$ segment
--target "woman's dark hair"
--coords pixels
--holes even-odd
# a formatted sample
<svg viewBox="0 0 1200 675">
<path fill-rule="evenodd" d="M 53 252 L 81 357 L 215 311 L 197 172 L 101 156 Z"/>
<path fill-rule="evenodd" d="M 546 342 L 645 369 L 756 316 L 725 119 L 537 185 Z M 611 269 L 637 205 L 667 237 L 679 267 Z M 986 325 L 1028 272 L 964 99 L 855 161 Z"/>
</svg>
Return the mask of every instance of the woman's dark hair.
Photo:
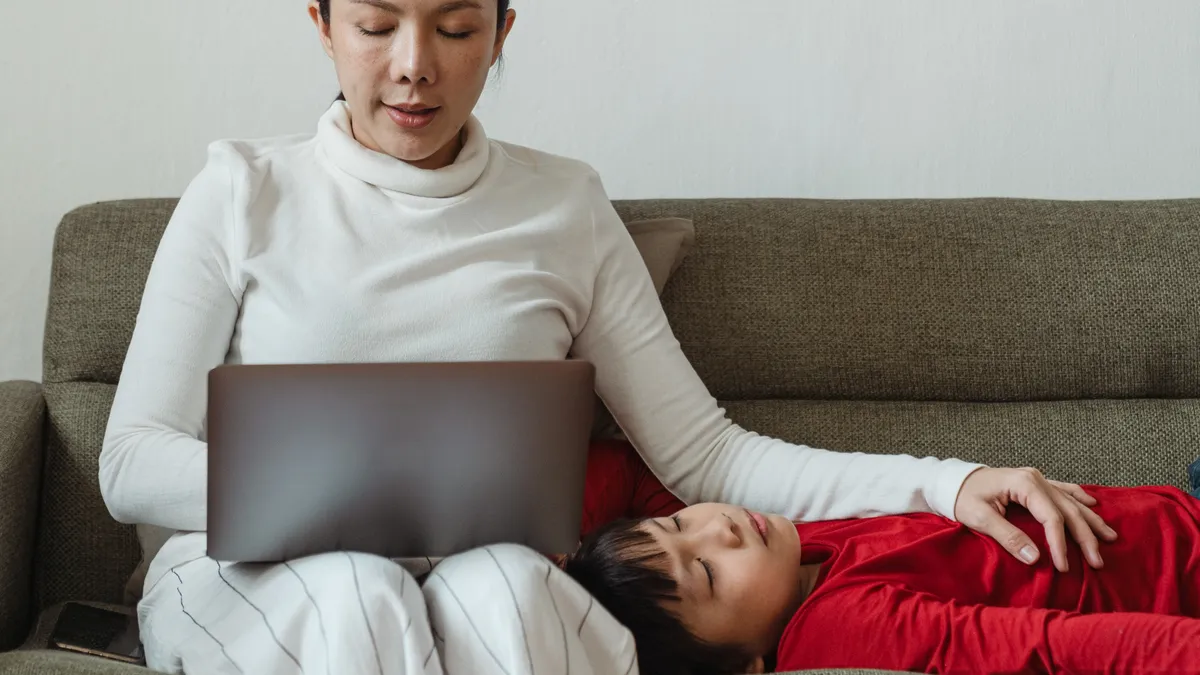
<svg viewBox="0 0 1200 675">
<path fill-rule="evenodd" d="M 510 0 L 497 0 L 498 8 L 498 21 L 497 26 L 501 27 L 505 24 L 507 11 L 509 7 Z M 330 10 L 331 0 L 319 0 L 319 7 L 320 15 L 325 23 L 328 23 L 330 19 Z"/>
<path fill-rule="evenodd" d="M 676 614 L 666 607 L 666 603 L 680 601 L 677 584 L 667 572 L 668 558 L 639 520 L 621 520 L 601 527 L 585 540 L 577 552 L 566 559 L 563 569 L 579 583 L 633 635 L 636 644 L 640 672 L 656 675 L 736 675 L 745 671 L 755 658 L 738 648 L 710 644 L 693 636 Z"/>
</svg>

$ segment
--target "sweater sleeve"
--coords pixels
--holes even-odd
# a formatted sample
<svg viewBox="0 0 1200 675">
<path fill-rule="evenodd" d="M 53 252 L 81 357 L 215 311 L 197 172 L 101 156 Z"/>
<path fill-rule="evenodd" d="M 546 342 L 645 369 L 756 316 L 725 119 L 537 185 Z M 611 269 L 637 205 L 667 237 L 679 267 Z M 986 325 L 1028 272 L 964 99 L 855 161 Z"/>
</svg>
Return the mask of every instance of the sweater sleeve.
<svg viewBox="0 0 1200 675">
<path fill-rule="evenodd" d="M 687 360 L 671 330 L 647 270 L 633 240 L 593 174 L 592 207 L 596 264 L 591 310 L 572 347 L 575 356 L 592 362 L 597 369 L 597 391 L 650 468 L 676 496 L 688 503 L 723 502 L 810 521 L 929 511 L 951 518 L 961 482 L 979 466 L 955 460 L 831 452 L 764 437 L 741 428 L 730 421 Z"/>
<path fill-rule="evenodd" d="M 235 280 L 234 233 L 237 155 L 227 144 L 211 145 L 207 164 L 182 195 L 158 246 L 145 286 L 138 316 L 111 410 L 99 463 L 99 480 L 103 498 L 113 517 L 120 522 L 153 525 L 177 530 L 198 531 L 206 529 L 207 446 L 204 440 L 208 370 L 222 363 L 228 351 L 239 309 L 241 290 Z"/>
<path fill-rule="evenodd" d="M 778 669 L 875 668 L 937 673 L 991 672 L 1118 673 L 1193 673 L 1200 662 L 1200 619 L 1143 613 L 1107 613 L 1083 614 L 1059 610 L 965 605 L 894 586 L 864 585 L 826 596 L 805 612 L 803 622 L 790 625 L 778 649 Z"/>
</svg>

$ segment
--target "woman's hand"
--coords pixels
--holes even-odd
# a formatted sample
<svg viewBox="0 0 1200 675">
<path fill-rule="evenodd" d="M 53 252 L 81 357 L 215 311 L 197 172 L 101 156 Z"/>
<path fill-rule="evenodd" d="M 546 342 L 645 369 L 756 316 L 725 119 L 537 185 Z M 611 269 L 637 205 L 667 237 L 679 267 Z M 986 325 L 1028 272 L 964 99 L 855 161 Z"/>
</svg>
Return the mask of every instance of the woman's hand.
<svg viewBox="0 0 1200 675">
<path fill-rule="evenodd" d="M 1118 536 L 1103 520 L 1090 509 L 1097 502 L 1077 485 L 1048 480 L 1035 468 L 983 468 L 974 472 L 964 481 L 955 504 L 955 519 L 974 530 L 992 537 L 1013 555 L 1027 564 L 1034 564 L 1041 554 L 1029 536 L 1005 518 L 1006 508 L 1011 503 L 1016 503 L 1026 508 L 1045 528 L 1047 540 L 1055 567 L 1062 572 L 1068 571 L 1066 531 L 1079 543 L 1089 564 L 1096 569 L 1103 567 L 1098 538 L 1112 542 Z"/>
</svg>

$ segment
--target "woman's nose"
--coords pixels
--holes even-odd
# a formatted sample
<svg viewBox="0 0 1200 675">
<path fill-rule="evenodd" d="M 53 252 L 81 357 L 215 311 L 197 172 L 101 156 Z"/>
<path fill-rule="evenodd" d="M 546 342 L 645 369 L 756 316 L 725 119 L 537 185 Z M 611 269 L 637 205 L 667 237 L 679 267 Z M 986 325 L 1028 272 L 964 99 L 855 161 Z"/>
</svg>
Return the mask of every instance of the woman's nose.
<svg viewBox="0 0 1200 675">
<path fill-rule="evenodd" d="M 413 85 L 420 83 L 432 84 L 436 81 L 437 67 L 435 39 L 427 34 L 414 23 L 400 29 L 393 51 L 390 76 L 394 82 Z"/>
</svg>

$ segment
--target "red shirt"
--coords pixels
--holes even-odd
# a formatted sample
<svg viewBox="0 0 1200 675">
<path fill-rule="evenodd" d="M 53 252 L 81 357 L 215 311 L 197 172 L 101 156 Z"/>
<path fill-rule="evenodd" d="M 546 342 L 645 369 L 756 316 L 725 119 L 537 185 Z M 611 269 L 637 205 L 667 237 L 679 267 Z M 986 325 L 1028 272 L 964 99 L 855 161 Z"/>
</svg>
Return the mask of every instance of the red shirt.
<svg viewBox="0 0 1200 675">
<path fill-rule="evenodd" d="M 1200 673 L 1200 619 L 1200 573 L 1200 501 L 1174 488 L 1086 488 L 1100 503 L 1094 510 L 1120 534 L 1117 543 L 1100 545 L 1106 568 L 1095 571 L 1082 560 L 1080 548 L 1071 543 L 1070 572 L 1061 574 L 1053 569 L 1043 529 L 1024 508 L 1010 508 L 1010 520 L 1033 538 L 1043 556 L 1032 568 L 1018 561 L 992 540 L 938 516 L 926 514 L 798 524 L 804 563 L 822 563 L 820 583 L 789 623 L 778 648 L 779 671 L 845 667 L 878 668 L 937 673 L 1084 673 L 1117 672 Z"/>
</svg>

